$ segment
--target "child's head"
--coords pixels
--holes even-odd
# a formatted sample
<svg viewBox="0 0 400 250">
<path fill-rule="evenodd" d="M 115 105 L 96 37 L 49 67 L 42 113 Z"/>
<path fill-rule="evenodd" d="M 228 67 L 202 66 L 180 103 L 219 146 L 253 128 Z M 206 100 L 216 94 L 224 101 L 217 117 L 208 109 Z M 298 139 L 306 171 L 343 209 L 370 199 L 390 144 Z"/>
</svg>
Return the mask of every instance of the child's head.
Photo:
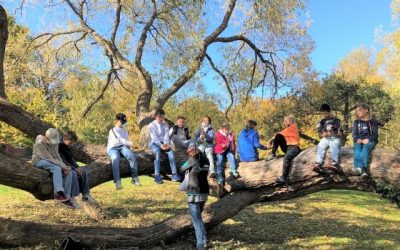
<svg viewBox="0 0 400 250">
<path fill-rule="evenodd" d="M 176 121 L 176 125 L 181 128 L 183 128 L 185 125 L 186 118 L 182 116 L 178 116 Z"/>
<path fill-rule="evenodd" d="M 206 116 L 202 118 L 202 124 L 203 126 L 207 126 L 211 124 L 211 118 L 207 116 Z"/>
<path fill-rule="evenodd" d="M 296 120 L 294 116 L 293 115 L 289 115 L 284 117 L 284 122 L 283 120 L 284 127 L 288 127 L 293 124 L 296 123 Z"/>
<path fill-rule="evenodd" d="M 247 120 L 246 125 L 246 129 L 253 129 L 257 126 L 257 122 L 253 120 Z"/>
<path fill-rule="evenodd" d="M 368 104 L 364 103 L 361 103 L 357 105 L 356 111 L 357 117 L 362 118 L 368 118 L 369 116 L 370 108 Z"/>
<path fill-rule="evenodd" d="M 122 113 L 118 113 L 115 118 L 115 124 L 117 127 L 121 127 L 121 128 L 125 125 L 123 124 L 127 124 L 127 119 L 126 115 Z"/>
<path fill-rule="evenodd" d="M 65 132 L 64 131 L 63 137 L 63 141 L 67 146 L 71 146 L 78 141 L 78 138 L 75 132 L 70 130 Z"/>
<path fill-rule="evenodd" d="M 228 132 L 230 130 L 230 126 L 229 123 L 225 122 L 222 124 L 222 129 L 224 132 Z"/>
<path fill-rule="evenodd" d="M 198 154 L 198 150 L 194 147 L 189 147 L 187 151 L 188 157 L 193 157 L 197 155 Z"/>
<path fill-rule="evenodd" d="M 331 116 L 331 109 L 329 105 L 327 104 L 322 104 L 320 108 L 321 115 L 325 118 L 330 118 Z"/>
<path fill-rule="evenodd" d="M 162 123 L 164 121 L 165 117 L 165 111 L 162 109 L 157 109 L 155 113 L 155 119 L 157 122 Z"/>
<path fill-rule="evenodd" d="M 60 143 L 60 138 L 58 130 L 54 128 L 49 128 L 46 132 L 46 134 L 45 135 L 48 140 L 50 144 L 56 144 Z"/>
</svg>

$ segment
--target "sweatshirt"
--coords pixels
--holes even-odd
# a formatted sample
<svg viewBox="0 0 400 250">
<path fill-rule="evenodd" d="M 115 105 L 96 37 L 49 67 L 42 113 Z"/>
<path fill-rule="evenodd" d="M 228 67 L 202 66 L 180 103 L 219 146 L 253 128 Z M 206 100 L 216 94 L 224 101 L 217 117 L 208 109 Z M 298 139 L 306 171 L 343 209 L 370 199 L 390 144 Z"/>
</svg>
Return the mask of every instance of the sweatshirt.
<svg viewBox="0 0 400 250">
<path fill-rule="evenodd" d="M 378 123 L 375 119 L 371 119 L 366 121 L 360 120 L 362 119 L 358 119 L 354 121 L 353 126 L 352 133 L 353 131 L 353 139 L 355 144 L 358 139 L 367 139 L 371 142 L 373 142 L 377 143 L 378 141 Z"/>
<path fill-rule="evenodd" d="M 59 149 L 59 144 L 49 144 L 45 136 L 39 135 L 38 135 L 33 146 L 32 163 L 34 166 L 38 161 L 43 160 L 47 160 L 60 167 L 66 167 L 66 165 L 60 157 L 58 147 Z"/>
<path fill-rule="evenodd" d="M 258 131 L 257 131 L 253 129 L 243 129 L 240 134 L 238 140 L 238 151 L 240 158 L 241 161 L 246 162 L 250 162 L 259 160 L 259 156 L 257 148 L 259 148 L 265 150 L 267 149 L 267 147 L 261 144 L 260 144 Z"/>
<path fill-rule="evenodd" d="M 298 146 L 299 144 L 300 139 L 297 125 L 296 124 L 292 124 L 280 132 L 278 133 L 282 135 L 283 135 L 285 139 L 288 146 L 292 145 L 293 146 Z"/>
<path fill-rule="evenodd" d="M 165 122 L 160 123 L 155 120 L 149 124 L 150 144 L 150 145 L 154 143 L 155 144 L 159 146 L 163 145 L 164 144 L 170 144 L 169 128 L 168 124 Z"/>
<path fill-rule="evenodd" d="M 217 154 L 222 154 L 227 150 L 228 150 L 234 154 L 236 153 L 236 144 L 234 135 L 232 132 L 228 134 L 225 134 L 221 129 L 217 131 L 216 136 L 216 144 L 214 148 L 214 152 Z"/>
<path fill-rule="evenodd" d="M 109 132 L 107 147 L 107 152 L 112 148 L 114 147 L 123 145 L 129 147 L 133 145 L 133 144 L 128 138 L 128 133 L 125 129 L 117 127 L 113 127 Z"/>
</svg>

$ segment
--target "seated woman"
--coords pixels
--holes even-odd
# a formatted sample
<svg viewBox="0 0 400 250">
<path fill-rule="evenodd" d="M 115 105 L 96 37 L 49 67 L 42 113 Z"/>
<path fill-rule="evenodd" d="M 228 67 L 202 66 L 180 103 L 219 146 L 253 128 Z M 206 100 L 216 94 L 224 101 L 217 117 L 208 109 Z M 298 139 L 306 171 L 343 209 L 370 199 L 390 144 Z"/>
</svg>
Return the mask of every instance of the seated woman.
<svg viewBox="0 0 400 250">
<path fill-rule="evenodd" d="M 256 121 L 250 120 L 248 120 L 246 124 L 246 128 L 242 130 L 239 136 L 238 143 L 238 154 L 239 152 L 240 161 L 245 162 L 249 162 L 258 161 L 259 159 L 258 148 L 262 150 L 266 150 L 268 148 L 260 143 L 258 131 L 255 128 L 257 125 Z"/>
<path fill-rule="evenodd" d="M 378 122 L 374 119 L 370 119 L 370 109 L 368 105 L 363 103 L 358 105 L 356 111 L 358 118 L 354 122 L 352 131 L 354 143 L 354 166 L 357 174 L 363 177 L 368 177 L 367 170 L 368 165 L 371 155 L 371 153 L 378 141 Z"/>
<path fill-rule="evenodd" d="M 218 184 L 223 185 L 225 180 L 224 173 L 225 168 L 223 165 L 223 161 L 225 157 L 230 163 L 230 172 L 231 176 L 235 178 L 239 177 L 239 172 L 238 174 L 235 161 L 236 145 L 235 138 L 233 133 L 230 129 L 230 125 L 228 123 L 224 123 L 221 129 L 217 131 L 216 136 L 216 144 L 214 150 L 217 156 L 217 180 Z"/>
<path fill-rule="evenodd" d="M 276 181 L 277 185 L 282 185 L 286 183 L 290 172 L 293 159 L 300 153 L 299 142 L 299 134 L 295 119 L 295 117 L 291 115 L 284 117 L 284 121 L 283 124 L 285 128 L 272 137 L 271 141 L 269 146 L 272 147 L 272 152 L 270 156 L 265 160 L 271 160 L 276 158 L 276 152 L 279 147 L 285 154 L 283 162 L 283 171 L 282 175 Z"/>
</svg>

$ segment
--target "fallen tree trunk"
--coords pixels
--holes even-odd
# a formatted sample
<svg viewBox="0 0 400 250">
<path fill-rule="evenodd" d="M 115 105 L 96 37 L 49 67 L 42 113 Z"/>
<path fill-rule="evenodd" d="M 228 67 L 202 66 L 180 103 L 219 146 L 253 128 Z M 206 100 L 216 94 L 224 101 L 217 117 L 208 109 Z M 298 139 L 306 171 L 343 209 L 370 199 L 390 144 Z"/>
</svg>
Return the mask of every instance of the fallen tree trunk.
<svg viewBox="0 0 400 250">
<path fill-rule="evenodd" d="M 216 202 L 206 207 L 203 217 L 208 228 L 212 228 L 233 216 L 250 204 L 261 201 L 265 202 L 290 199 L 302 196 L 323 190 L 333 189 L 347 189 L 367 191 L 373 191 L 373 181 L 381 180 L 396 186 L 400 185 L 400 156 L 394 151 L 375 149 L 370 171 L 371 175 L 371 181 L 365 181 L 354 175 L 352 165 L 352 148 L 343 148 L 341 153 L 343 174 L 322 176 L 316 174 L 310 169 L 315 157 L 316 148 L 311 148 L 301 153 L 295 160 L 291 175 L 291 185 L 287 187 L 276 187 L 273 182 L 281 173 L 282 159 L 274 160 L 269 162 L 261 161 L 250 163 L 241 163 L 239 167 L 241 178 L 234 180 L 228 179 L 225 188 L 230 192 Z M 27 245 L 35 245 L 40 243 L 52 246 L 56 240 L 69 236 L 81 239 L 83 244 L 88 247 L 144 247 L 158 244 L 159 242 L 173 240 L 191 230 L 191 223 L 189 215 L 184 212 L 153 226 L 134 229 L 122 228 L 81 227 L 61 225 L 50 225 L 4 219 L 0 219 L 0 242 L 4 244 Z"/>
</svg>

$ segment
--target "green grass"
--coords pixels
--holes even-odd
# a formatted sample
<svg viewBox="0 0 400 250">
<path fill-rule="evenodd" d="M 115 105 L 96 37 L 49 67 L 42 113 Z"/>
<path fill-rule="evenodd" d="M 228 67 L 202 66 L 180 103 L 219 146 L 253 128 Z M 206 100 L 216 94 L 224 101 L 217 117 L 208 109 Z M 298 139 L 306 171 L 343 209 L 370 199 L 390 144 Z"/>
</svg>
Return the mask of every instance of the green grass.
<svg viewBox="0 0 400 250">
<path fill-rule="evenodd" d="M 331 190 L 310 195 L 306 197 L 282 202 L 257 204 L 248 207 L 237 215 L 210 231 L 211 245 L 212 249 L 400 249 L 400 209 L 376 195 L 353 191 Z M 28 193 L 0 185 L 0 196 L 2 200 L 0 207 L 0 216 L 21 220 L 39 221 L 45 223 L 60 223 L 78 225 L 129 227 L 134 228 L 152 225 L 187 209 L 184 193 L 178 191 L 178 183 L 167 182 L 163 185 L 154 184 L 153 179 L 148 177 L 141 177 L 142 186 L 138 187 L 131 185 L 128 178 L 123 180 L 124 190 L 117 191 L 111 181 L 93 189 L 92 194 L 104 209 L 108 217 L 104 222 L 97 222 L 90 219 L 81 211 L 71 211 L 56 205 L 51 201 L 42 202 L 36 200 Z M 190 249 L 195 241 L 192 232 L 176 241 L 168 244 L 167 248 L 178 249 Z M 209 202 L 214 202 L 215 198 L 211 198 Z M 159 246 L 153 249 L 161 249 Z"/>
</svg>

